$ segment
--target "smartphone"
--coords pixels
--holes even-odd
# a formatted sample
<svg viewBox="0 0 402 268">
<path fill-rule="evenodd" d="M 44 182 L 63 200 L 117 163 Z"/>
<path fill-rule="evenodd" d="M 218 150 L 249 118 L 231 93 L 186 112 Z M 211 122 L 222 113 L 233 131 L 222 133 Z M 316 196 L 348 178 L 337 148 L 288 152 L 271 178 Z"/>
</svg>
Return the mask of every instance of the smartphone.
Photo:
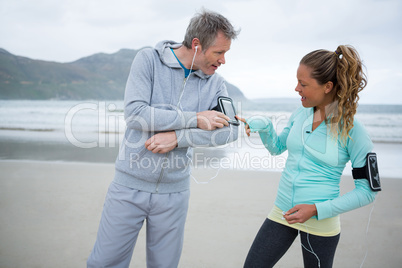
<svg viewBox="0 0 402 268">
<path fill-rule="evenodd" d="M 371 190 L 376 191 L 381 191 L 381 186 L 379 173 L 378 169 L 377 158 L 376 153 L 372 152 L 371 152 L 367 154 L 366 159 L 366 164 L 364 167 L 358 168 L 353 168 L 352 173 L 354 179 L 367 179 L 370 185 Z"/>
<path fill-rule="evenodd" d="M 381 191 L 381 186 L 379 174 L 378 169 L 377 158 L 375 153 L 370 153 L 367 155 L 368 175 L 371 188 L 375 191 Z"/>
<path fill-rule="evenodd" d="M 224 97 L 220 96 L 219 98 L 218 96 L 218 104 L 216 108 L 218 109 L 215 109 L 223 113 L 229 117 L 230 119 L 228 122 L 231 124 L 235 125 L 239 125 L 239 121 L 235 118 L 236 112 L 235 107 L 234 107 L 232 99 L 228 97 Z"/>
</svg>

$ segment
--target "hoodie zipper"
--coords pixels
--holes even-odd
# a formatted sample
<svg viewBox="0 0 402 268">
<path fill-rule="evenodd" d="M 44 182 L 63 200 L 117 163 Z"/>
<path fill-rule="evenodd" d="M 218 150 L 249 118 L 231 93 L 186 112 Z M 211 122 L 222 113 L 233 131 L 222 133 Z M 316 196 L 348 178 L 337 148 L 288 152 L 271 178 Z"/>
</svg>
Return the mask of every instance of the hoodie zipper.
<svg viewBox="0 0 402 268">
<path fill-rule="evenodd" d="M 161 172 L 158 179 L 156 186 L 156 188 L 155 190 L 157 194 L 159 191 L 159 187 L 160 183 L 162 180 L 164 173 L 164 165 L 165 163 L 168 159 L 170 152 L 167 152 L 164 157 L 162 164 Z M 184 78 L 180 94 L 178 103 L 177 104 L 177 108 L 180 108 L 178 107 L 181 101 L 182 96 L 184 93 L 184 89 L 186 84 L 187 78 Z"/>
<path fill-rule="evenodd" d="M 170 152 L 169 152 L 165 154 L 162 164 L 161 172 L 156 185 L 156 189 L 155 190 L 157 194 L 159 191 L 159 185 L 163 177 L 164 173 L 164 165 L 168 158 L 168 156 Z"/>
</svg>

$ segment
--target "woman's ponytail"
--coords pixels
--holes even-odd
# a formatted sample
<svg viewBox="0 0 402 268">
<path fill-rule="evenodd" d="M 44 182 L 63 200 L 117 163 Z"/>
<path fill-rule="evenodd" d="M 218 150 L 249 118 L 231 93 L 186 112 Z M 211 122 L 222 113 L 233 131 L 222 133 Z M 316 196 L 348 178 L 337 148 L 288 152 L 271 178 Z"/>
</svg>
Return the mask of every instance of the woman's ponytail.
<svg viewBox="0 0 402 268">
<path fill-rule="evenodd" d="M 358 93 L 363 90 L 367 83 L 366 76 L 363 71 L 363 64 L 355 48 L 351 46 L 340 45 L 334 52 L 337 61 L 336 68 L 336 76 L 337 84 L 335 88 L 336 90 L 336 98 L 338 109 L 337 113 L 339 116 L 333 119 L 340 129 L 341 140 L 345 141 L 349 134 L 349 132 L 353 127 L 354 116 L 357 109 L 359 97 Z"/>
</svg>

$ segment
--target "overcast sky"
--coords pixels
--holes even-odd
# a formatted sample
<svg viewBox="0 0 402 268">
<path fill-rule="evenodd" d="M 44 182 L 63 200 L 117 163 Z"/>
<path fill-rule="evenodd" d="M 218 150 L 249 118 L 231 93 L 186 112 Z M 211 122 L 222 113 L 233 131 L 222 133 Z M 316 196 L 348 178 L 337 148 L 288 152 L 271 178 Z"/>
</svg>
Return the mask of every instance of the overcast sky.
<svg viewBox="0 0 402 268">
<path fill-rule="evenodd" d="M 239 87 L 248 98 L 299 97 L 294 90 L 296 84 L 296 72 L 300 59 L 310 51 L 323 48 L 333 50 L 340 44 L 351 44 L 357 48 L 367 69 L 368 85 L 361 95 L 361 103 L 402 103 L 402 0 L 340 0 L 336 1 L 308 0 L 304 1 L 290 0 L 208 0 L 204 1 L 162 0 L 0 0 L 0 47 L 13 54 L 36 59 L 61 62 L 70 62 L 99 52 L 114 53 L 123 48 L 137 49 L 147 46 L 154 46 L 158 41 L 168 39 L 182 42 L 190 18 L 203 7 L 220 13 L 227 17 L 236 28 L 241 28 L 241 33 L 226 56 L 226 64 L 217 71 L 229 82 Z"/>
</svg>

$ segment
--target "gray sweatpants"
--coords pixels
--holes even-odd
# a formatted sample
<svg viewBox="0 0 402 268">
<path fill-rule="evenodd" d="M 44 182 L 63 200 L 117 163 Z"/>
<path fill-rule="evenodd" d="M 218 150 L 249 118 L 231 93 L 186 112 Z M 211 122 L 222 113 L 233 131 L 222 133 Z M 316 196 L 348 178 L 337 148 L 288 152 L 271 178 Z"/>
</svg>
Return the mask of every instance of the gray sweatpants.
<svg viewBox="0 0 402 268">
<path fill-rule="evenodd" d="M 118 268 L 129 267 L 132 255 L 137 238 L 144 221 L 146 218 L 147 267 L 156 267 L 160 268 L 165 267 L 177 267 L 180 259 L 183 243 L 184 229 L 188 208 L 188 203 L 190 194 L 189 190 L 177 193 L 167 194 L 155 194 L 144 192 L 126 187 L 112 182 L 108 190 L 99 227 L 96 242 L 87 262 L 87 267 L 114 267 Z"/>
</svg>

